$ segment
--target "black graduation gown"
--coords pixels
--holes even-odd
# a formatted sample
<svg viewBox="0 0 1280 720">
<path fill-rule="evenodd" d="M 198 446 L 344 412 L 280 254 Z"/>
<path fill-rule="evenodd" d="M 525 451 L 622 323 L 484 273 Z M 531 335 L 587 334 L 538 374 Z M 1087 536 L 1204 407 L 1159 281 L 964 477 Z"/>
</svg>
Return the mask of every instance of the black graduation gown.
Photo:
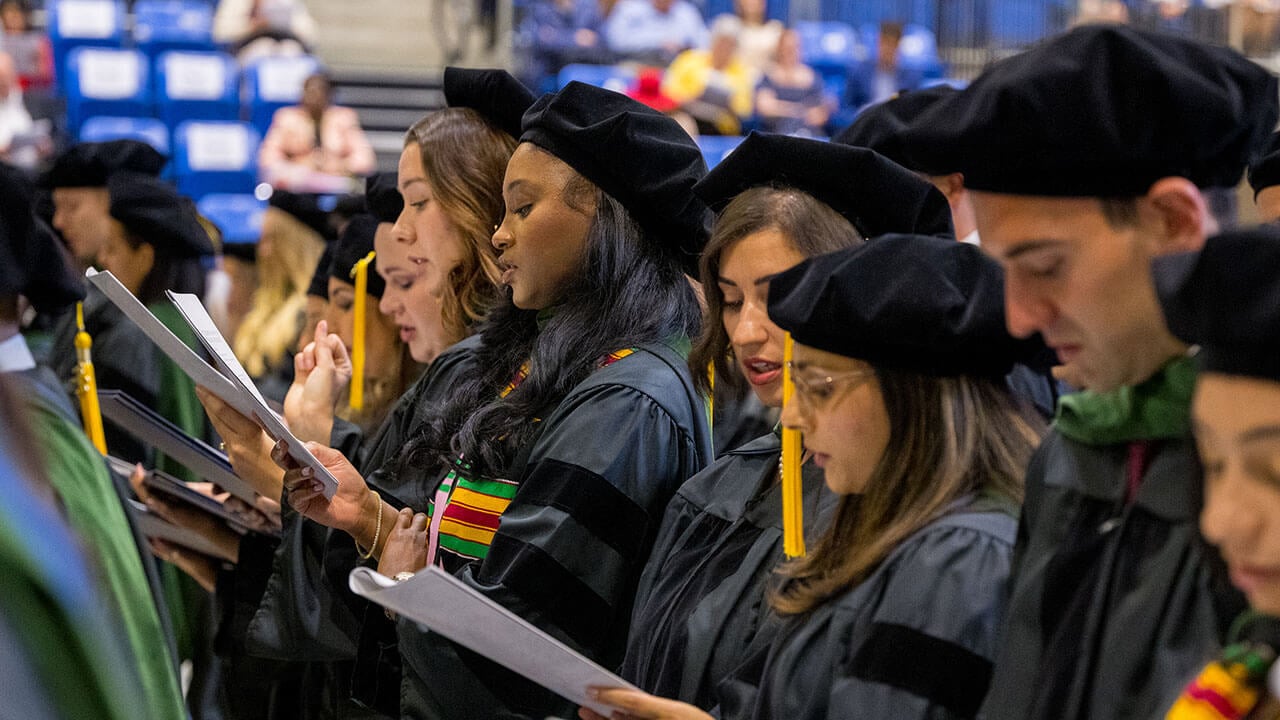
<svg viewBox="0 0 1280 720">
<path fill-rule="evenodd" d="M 772 432 L 730 452 L 684 484 L 668 506 L 655 546 L 639 584 L 622 677 L 649 693 L 686 702 L 708 709 L 716 705 L 715 688 L 756 648 L 768 646 L 778 627 L 765 596 L 773 570 L 783 560 L 782 495 L 778 480 L 781 440 Z M 804 516 L 810 542 L 822 533 L 840 498 L 826 488 L 821 470 L 810 464 L 804 467 Z"/>
<path fill-rule="evenodd" d="M 1198 531 L 1201 471 L 1191 439 L 1162 441 L 1155 449 L 1133 504 L 1125 506 L 1127 447 L 1093 446 L 1073 441 L 1054 430 L 1044 442 L 1029 467 L 1008 624 L 984 715 L 989 720 L 1112 720 L 1159 717 L 1203 664 L 1215 657 L 1232 619 L 1244 608 L 1241 598 L 1229 586 L 1216 554 L 1203 542 Z"/>
<path fill-rule="evenodd" d="M 729 388 L 723 388 L 716 394 L 712 424 L 715 455 L 718 458 L 731 451 L 741 447 L 770 432 L 777 423 L 779 413 L 776 409 L 765 407 L 751 391 L 739 397 Z"/>
<path fill-rule="evenodd" d="M 246 651 L 262 657 L 307 662 L 300 684 L 306 709 L 295 715 L 303 717 L 326 716 L 353 717 L 370 714 L 350 704 L 352 666 L 369 603 L 351 593 L 346 580 L 350 571 L 361 564 L 350 536 L 302 518 L 284 502 L 282 536 L 278 542 L 242 544 L 232 615 L 224 615 L 223 624 L 243 627 Z M 397 502 L 392 491 L 399 483 L 393 470 L 399 452 L 472 367 L 479 338 L 474 336 L 455 344 L 438 356 L 413 386 L 399 399 L 376 434 L 361 445 L 358 438 L 336 423 L 333 437 L 361 471 L 371 486 L 380 490 L 387 501 Z M 376 663 L 374 673 L 391 676 L 384 682 L 398 686 L 398 655 L 390 652 L 397 662 L 391 669 Z"/>
<path fill-rule="evenodd" d="M 942 720 L 973 718 L 986 691 L 1006 609 L 1006 589 L 1017 525 L 1011 515 L 974 506 L 951 513 L 923 528 L 894 550 L 876 571 L 862 583 L 805 616 L 789 620 L 769 650 L 743 665 L 733 678 L 720 686 L 722 719 L 743 719 L 832 720 L 852 718 Z"/>
<path fill-rule="evenodd" d="M 591 374 L 543 418 L 539 433 L 523 454 L 528 461 L 505 475 L 519 481 L 519 489 L 503 514 L 485 560 L 445 567 L 464 582 L 602 665 L 613 667 L 622 659 L 635 591 L 667 503 L 681 484 L 705 466 L 712 452 L 704 399 L 695 391 L 683 357 L 664 345 L 644 348 Z M 416 718 L 489 718 L 513 714 L 573 716 L 573 705 L 469 653 L 461 651 L 462 664 L 448 650 L 449 644 L 403 617 L 397 624 L 404 674 L 401 715 Z M 461 685 L 449 680 L 455 676 L 473 679 Z M 472 692 L 480 684 L 487 692 Z"/>
</svg>

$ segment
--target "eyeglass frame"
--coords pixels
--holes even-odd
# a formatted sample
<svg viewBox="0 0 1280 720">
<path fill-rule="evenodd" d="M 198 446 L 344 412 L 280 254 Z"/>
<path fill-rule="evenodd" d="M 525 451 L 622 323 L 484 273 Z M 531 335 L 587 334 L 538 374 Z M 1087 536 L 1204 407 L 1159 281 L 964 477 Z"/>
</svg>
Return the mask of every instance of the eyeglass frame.
<svg viewBox="0 0 1280 720">
<path fill-rule="evenodd" d="M 874 369 L 863 369 L 827 374 L 814 381 L 800 381 L 794 362 L 786 362 L 786 369 L 794 390 L 794 398 L 802 408 L 817 410 L 825 409 L 837 400 L 837 383 L 844 385 L 844 393 L 854 389 L 867 379 L 875 378 L 877 374 Z M 814 388 L 819 385 L 832 389 L 826 397 L 819 397 L 814 394 Z"/>
</svg>

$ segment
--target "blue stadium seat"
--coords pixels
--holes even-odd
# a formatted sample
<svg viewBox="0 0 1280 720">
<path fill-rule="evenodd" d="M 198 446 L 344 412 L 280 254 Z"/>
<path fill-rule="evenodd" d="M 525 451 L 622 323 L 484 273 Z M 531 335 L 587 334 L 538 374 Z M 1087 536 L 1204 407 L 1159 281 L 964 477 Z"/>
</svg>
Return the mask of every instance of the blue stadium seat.
<svg viewBox="0 0 1280 720">
<path fill-rule="evenodd" d="M 303 83 L 307 77 L 323 69 L 319 61 L 311 56 L 292 57 L 268 57 L 255 62 L 244 69 L 244 101 L 252 124 L 261 134 L 265 134 L 270 125 L 275 111 L 283 107 L 296 104 L 301 98 Z"/>
<path fill-rule="evenodd" d="M 917 24 L 910 24 L 903 27 L 904 33 L 899 46 L 898 56 L 901 65 L 918 70 L 923 77 L 932 79 L 944 76 L 945 67 L 939 58 L 936 36 L 930 28 Z M 869 56 L 874 56 L 879 42 L 879 23 L 866 23 L 860 29 L 861 37 L 867 48 Z M 1041 0 L 1029 0 L 1035 2 Z"/>
<path fill-rule="evenodd" d="M 178 125 L 174 135 L 174 172 L 179 191 L 198 200 L 211 193 L 251 193 L 257 183 L 257 151 L 260 140 L 260 134 L 248 123 L 207 121 L 189 121 Z"/>
<path fill-rule="evenodd" d="M 697 141 L 709 170 L 714 167 L 733 151 L 745 138 L 740 136 L 700 136 Z"/>
<path fill-rule="evenodd" d="M 805 63 L 820 71 L 843 69 L 867 59 L 868 55 L 867 45 L 859 38 L 857 33 L 851 25 L 837 21 L 816 22 L 807 21 L 796 23 L 795 28 L 800 41 L 802 57 Z"/>
<path fill-rule="evenodd" d="M 152 118 L 146 118 L 95 116 L 86 119 L 81 126 L 78 138 L 79 142 L 100 142 L 121 139 L 136 140 L 147 143 L 166 156 L 170 155 L 170 130 L 162 121 Z"/>
<path fill-rule="evenodd" d="M 124 46 L 126 37 L 126 12 L 123 0 L 49 0 L 46 4 L 46 23 L 54 58 L 55 70 L 59 83 L 66 77 L 68 57 L 72 49 L 79 47 L 96 47 L 119 48 Z"/>
<path fill-rule="evenodd" d="M 134 21 L 133 38 L 138 48 L 152 57 L 169 50 L 212 50 L 216 47 L 212 37 L 213 6 L 203 0 L 137 0 L 133 6 Z"/>
<path fill-rule="evenodd" d="M 268 203 L 258 199 L 252 194 L 242 193 L 236 194 L 216 193 L 207 195 L 200 199 L 197 204 L 200 214 L 215 224 L 222 233 L 224 243 L 235 244 L 256 244 L 261 235 L 262 220 Z"/>
<path fill-rule="evenodd" d="M 88 117 L 98 115 L 133 117 L 148 117 L 152 115 L 152 97 L 149 79 L 149 64 L 145 56 L 134 50 L 87 47 L 77 47 L 69 53 L 63 87 L 66 94 L 68 131 L 73 135 L 78 134 L 81 123 Z"/>
<path fill-rule="evenodd" d="M 635 79 L 635 70 L 621 66 L 581 64 L 570 64 L 561 69 L 557 77 L 558 85 L 562 88 L 570 82 L 575 81 L 620 92 L 625 92 Z"/>
<path fill-rule="evenodd" d="M 224 53 L 212 52 L 169 51 L 160 55 L 155 61 L 154 92 L 159 117 L 172 127 L 186 120 L 238 120 L 240 111 L 239 92 L 239 71 L 235 59 Z"/>
</svg>

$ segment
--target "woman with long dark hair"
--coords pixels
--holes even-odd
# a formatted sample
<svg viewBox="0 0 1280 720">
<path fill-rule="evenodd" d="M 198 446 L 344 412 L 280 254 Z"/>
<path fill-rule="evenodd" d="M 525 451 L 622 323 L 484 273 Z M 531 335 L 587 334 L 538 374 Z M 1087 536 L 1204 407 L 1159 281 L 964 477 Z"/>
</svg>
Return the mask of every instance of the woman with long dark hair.
<svg viewBox="0 0 1280 720">
<path fill-rule="evenodd" d="M 699 331 L 699 305 L 685 274 L 705 241 L 708 212 L 690 191 L 706 170 L 697 147 L 674 121 L 619 94 L 573 82 L 559 93 L 541 98 L 524 116 L 522 141 L 508 165 L 504 185 L 506 215 L 492 237 L 510 296 L 483 327 L 474 370 L 405 454 L 431 498 L 421 513 L 399 512 L 372 492 L 340 455 L 317 448 L 317 456 L 340 477 L 339 492 L 328 502 L 304 469 L 285 474 L 290 503 L 301 513 L 347 532 L 380 560 L 379 570 L 395 576 L 435 564 L 603 664 L 621 660 L 632 597 L 663 508 L 678 485 L 703 466 L 711 455 L 705 405 L 685 365 L 689 339 Z M 405 673 L 401 714 L 488 718 L 504 711 L 543 715 L 565 711 L 564 702 L 475 658 L 460 660 L 437 638 L 402 620 L 398 628 Z"/>
<path fill-rule="evenodd" d="M 1004 327 L 1002 272 L 980 250 L 948 239 L 890 235 L 860 246 L 809 260 L 770 281 L 769 317 L 796 340 L 791 372 L 796 401 L 783 412 L 783 424 L 800 430 L 831 491 L 843 496 L 828 529 L 807 556 L 783 566 L 768 601 L 784 625 L 770 646 L 750 657 L 720 689 L 720 718 L 973 718 L 985 695 L 1003 616 L 1024 469 L 1039 438 L 1040 424 L 1011 394 L 1004 376 L 1039 343 L 1012 339 Z M 598 699 L 623 711 L 613 717 L 707 718 L 699 708 L 633 691 L 601 690 Z"/>
<path fill-rule="evenodd" d="M 784 333 L 767 317 L 770 279 L 809 257 L 863 244 L 864 239 L 899 231 L 945 235 L 951 232 L 947 203 L 927 182 L 871 151 L 792 137 L 752 134 L 694 189 L 719 214 L 701 262 L 703 292 L 707 307 L 702 332 L 690 355 L 690 366 L 701 385 L 709 386 L 708 367 L 714 364 L 716 384 L 742 393 L 747 386 L 765 407 L 782 407 Z M 772 432 L 732 450 L 683 486 L 669 506 L 639 589 L 622 676 L 646 691 L 709 709 L 715 705 L 715 689 L 754 647 L 767 645 L 775 629 L 765 597 L 767 580 L 783 556 L 782 494 L 780 484 L 781 433 Z M 804 516 L 813 540 L 836 504 L 813 463 L 804 464 Z"/>
</svg>

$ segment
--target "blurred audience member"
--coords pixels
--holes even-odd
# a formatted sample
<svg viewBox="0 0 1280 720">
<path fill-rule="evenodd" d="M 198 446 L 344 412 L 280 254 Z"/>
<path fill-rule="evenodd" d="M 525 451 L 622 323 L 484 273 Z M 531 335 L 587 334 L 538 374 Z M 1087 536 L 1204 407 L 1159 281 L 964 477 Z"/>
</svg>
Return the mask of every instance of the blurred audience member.
<svg viewBox="0 0 1280 720">
<path fill-rule="evenodd" d="M 368 175 L 375 170 L 376 160 L 373 150 L 360 125 L 358 117 L 352 109 L 333 105 L 330 79 L 321 72 L 310 76 L 304 81 L 302 98 L 298 106 L 285 107 L 277 111 L 259 150 L 259 175 L 274 187 L 299 190 L 332 191 L 323 176 L 352 177 Z"/>
<path fill-rule="evenodd" d="M 1128 6 L 1120 0 L 1081 0 L 1078 9 L 1077 15 L 1073 25 L 1077 25 L 1089 23 L 1107 23 L 1126 24 L 1129 19 L 1129 13 Z"/>
<path fill-rule="evenodd" d="M 214 18 L 213 34 L 216 42 L 229 45 L 242 64 L 264 56 L 305 54 L 314 43 L 316 32 L 316 24 L 304 5 L 297 0 L 220 0 Z"/>
<path fill-rule="evenodd" d="M 613 61 L 613 54 L 605 45 L 602 33 L 607 10 L 599 0 L 551 0 L 533 4 L 529 9 L 520 32 L 532 44 L 529 66 L 526 70 L 524 81 L 527 86 L 537 89 L 542 78 L 553 75 L 566 65 L 574 63 L 606 64 Z"/>
<path fill-rule="evenodd" d="M 741 121 L 751 115 L 755 82 L 754 73 L 737 56 L 737 38 L 742 22 L 732 15 L 723 15 L 716 18 L 711 29 L 710 49 L 706 50 L 694 49 L 684 51 L 672 62 L 666 73 L 662 86 L 663 91 L 682 105 L 683 109 L 696 120 L 700 134 L 736 135 L 741 133 Z"/>
<path fill-rule="evenodd" d="M 708 32 L 700 11 L 687 0 L 620 0 L 609 15 L 603 27 L 607 46 L 616 53 L 638 60 L 667 64 L 681 51 L 707 46 Z"/>
<path fill-rule="evenodd" d="M 256 283 L 252 297 L 252 308 L 242 319 L 232 343 L 235 355 L 266 397 L 282 402 L 293 380 L 293 356 L 305 323 L 306 293 L 325 248 L 326 237 L 332 237 L 325 215 L 318 207 L 313 197 L 278 191 L 270 197 L 270 205 L 264 214 L 261 236 L 255 251 Z"/>
<path fill-rule="evenodd" d="M 895 22 L 881 22 L 873 61 L 850 76 L 847 87 L 847 102 L 855 108 L 890 99 L 903 90 L 918 89 L 923 81 L 923 68 L 900 62 L 899 51 L 904 32 L 903 25 Z"/>
<path fill-rule="evenodd" d="M 816 136 L 825 134 L 825 126 L 831 114 L 831 107 L 824 95 L 822 77 L 810 67 L 801 62 L 799 35 L 789 28 L 783 32 L 777 45 L 775 62 L 762 79 L 756 93 L 756 111 L 764 131 L 785 134 Z"/>
<path fill-rule="evenodd" d="M 9 54 L 12 58 L 22 90 L 42 90 L 51 87 L 54 75 L 51 45 L 47 35 L 32 29 L 29 18 L 29 8 L 25 0 L 0 0 L 0 24 L 3 28 L 3 34 L 0 38 L 0 49 Z"/>
<path fill-rule="evenodd" d="M 699 136 L 696 121 L 680 108 L 680 103 L 662 90 L 662 70 L 655 68 L 644 68 L 639 72 L 636 82 L 625 92 L 629 97 L 675 119 L 688 134 L 695 139 Z"/>
<path fill-rule="evenodd" d="M 52 147 L 46 132 L 42 138 L 36 131 L 36 126 L 24 102 L 13 59 L 7 53 L 0 51 L 0 159 L 13 165 L 30 169 L 35 167 L 39 160 L 51 152 Z"/>
<path fill-rule="evenodd" d="M 769 20 L 766 13 L 767 5 L 766 0 L 734 0 L 735 14 L 743 22 L 738 39 L 738 54 L 742 61 L 759 74 L 763 74 L 773 62 L 774 54 L 785 26 L 780 20 Z"/>
</svg>

